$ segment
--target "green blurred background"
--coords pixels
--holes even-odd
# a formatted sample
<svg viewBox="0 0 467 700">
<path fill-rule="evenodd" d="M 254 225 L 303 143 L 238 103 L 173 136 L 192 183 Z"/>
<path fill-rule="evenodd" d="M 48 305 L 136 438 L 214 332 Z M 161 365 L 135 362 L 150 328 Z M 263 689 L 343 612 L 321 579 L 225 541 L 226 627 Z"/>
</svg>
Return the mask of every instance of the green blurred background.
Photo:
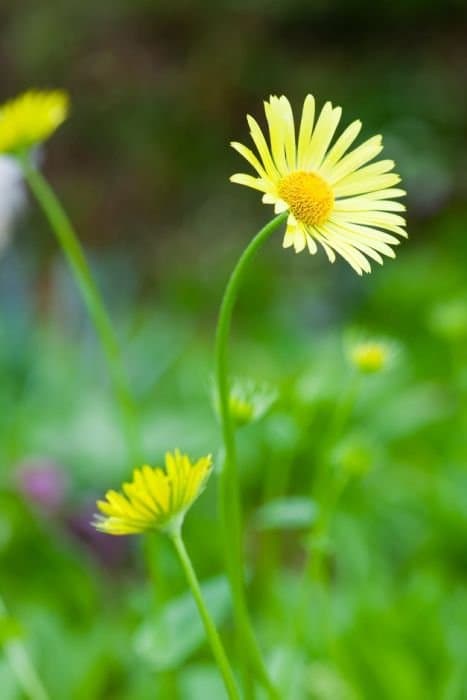
<svg viewBox="0 0 467 700">
<path fill-rule="evenodd" d="M 19 0 L 0 9 L 0 93 L 2 101 L 28 88 L 64 87 L 72 96 L 72 117 L 41 153 L 43 166 L 74 221 L 118 328 L 140 413 L 141 449 L 146 461 L 157 464 L 166 450 L 177 446 L 195 455 L 219 451 L 219 431 L 212 405 L 212 347 L 217 309 L 227 276 L 242 248 L 270 214 L 254 192 L 228 184 L 229 174 L 243 169 L 228 141 L 247 139 L 246 112 L 261 118 L 262 100 L 272 93 L 288 95 L 297 113 L 307 92 L 344 106 L 343 124 L 361 117 L 364 137 L 380 132 L 408 191 L 408 239 L 394 260 L 360 280 L 345 263 L 282 251 L 278 234 L 259 257 L 238 304 L 232 347 L 234 373 L 269 383 L 279 395 L 268 415 L 239 434 L 251 606 L 260 640 L 284 700 L 459 700 L 467 698 L 467 411 L 467 287 L 466 283 L 467 223 L 467 9 L 464 1 L 400 0 L 381 6 L 365 0 L 200 2 Z M 223 692 L 177 564 L 164 540 L 116 539 L 95 534 L 89 526 L 96 498 L 131 473 L 102 355 L 74 284 L 42 215 L 29 199 L 23 203 L 0 256 L 0 590 L 10 612 L 0 617 L 0 641 L 5 646 L 22 637 L 53 700 L 223 699 Z M 216 510 L 216 477 L 185 523 L 186 537 L 212 610 L 231 649 L 232 623 Z M 389 338 L 396 348 L 392 362 L 375 376 L 356 376 L 347 356 L 354 337 Z M 298 591 L 308 548 L 321 552 L 324 573 L 311 583 L 303 602 Z M 0 657 L 0 700 L 22 699 L 7 661 Z M 320 511 L 345 481 L 320 542 L 312 537 Z M 21 190 L 0 185 L 0 209 L 21 198 Z M 329 445 L 325 438 L 337 417 L 341 427 Z M 325 487 L 316 476 L 325 464 Z"/>
</svg>

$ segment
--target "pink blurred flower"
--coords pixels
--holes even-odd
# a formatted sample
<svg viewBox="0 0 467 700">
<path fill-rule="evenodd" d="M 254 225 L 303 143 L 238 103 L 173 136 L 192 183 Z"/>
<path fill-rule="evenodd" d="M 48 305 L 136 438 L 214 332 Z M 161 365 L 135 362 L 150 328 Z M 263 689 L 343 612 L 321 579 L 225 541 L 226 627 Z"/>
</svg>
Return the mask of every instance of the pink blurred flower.
<svg viewBox="0 0 467 700">
<path fill-rule="evenodd" d="M 68 480 L 62 468 L 51 459 L 39 457 L 33 457 L 26 459 L 17 465 L 15 476 L 16 484 L 18 489 L 25 499 L 33 505 L 51 514 L 59 512 L 64 504 L 68 488 Z"/>
</svg>

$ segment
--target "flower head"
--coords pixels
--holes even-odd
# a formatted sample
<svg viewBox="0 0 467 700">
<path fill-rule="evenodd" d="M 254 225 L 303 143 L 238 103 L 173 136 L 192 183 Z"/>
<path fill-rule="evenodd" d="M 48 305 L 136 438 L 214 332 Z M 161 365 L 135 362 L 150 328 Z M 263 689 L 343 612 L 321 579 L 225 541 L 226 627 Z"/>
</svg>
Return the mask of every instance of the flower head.
<svg viewBox="0 0 467 700">
<path fill-rule="evenodd" d="M 243 380 L 237 379 L 232 385 L 230 393 L 229 406 L 232 418 L 239 428 L 261 418 L 269 409 L 277 398 L 277 391 L 272 387 L 265 383 L 260 383 L 253 380 Z"/>
<path fill-rule="evenodd" d="M 68 95 L 62 91 L 37 91 L 33 90 L 25 93 L 14 99 L 7 102 L 0 107 L 0 153 L 15 153 L 26 150 L 40 143 L 50 136 L 65 120 L 68 112 Z"/>
<path fill-rule="evenodd" d="M 368 257 L 382 264 L 384 255 L 396 257 L 391 247 L 400 243 L 395 234 L 406 237 L 405 220 L 398 212 L 404 212 L 405 206 L 393 199 L 406 195 L 404 190 L 395 188 L 401 178 L 392 171 L 395 163 L 391 160 L 380 160 L 370 164 L 383 149 L 381 136 L 374 136 L 356 148 L 349 150 L 361 130 L 361 122 L 357 120 L 350 124 L 331 146 L 341 115 L 341 109 L 327 102 L 315 120 L 315 100 L 311 94 L 305 98 L 299 130 L 296 135 L 293 113 L 288 98 L 272 96 L 264 105 L 269 134 L 269 145 L 255 119 L 247 115 L 251 136 L 258 152 L 259 159 L 250 149 L 234 141 L 232 145 L 256 171 L 256 177 L 249 174 L 234 174 L 230 181 L 250 187 L 263 193 L 262 202 L 274 205 L 275 213 L 288 212 L 287 227 L 283 243 L 284 248 L 293 246 L 297 253 L 307 248 L 311 254 L 316 253 L 319 243 L 325 251 L 330 261 L 334 263 L 337 252 L 360 274 L 371 271 Z"/>
<path fill-rule="evenodd" d="M 173 453 L 167 452 L 165 458 L 165 470 L 145 465 L 139 469 L 134 470 L 132 482 L 123 483 L 122 492 L 111 490 L 106 493 L 106 500 L 97 501 L 97 506 L 103 515 L 96 515 L 94 524 L 97 529 L 107 534 L 118 535 L 136 534 L 153 530 L 172 531 L 180 527 L 186 512 L 202 491 L 211 471 L 212 463 L 211 456 L 202 457 L 193 464 L 187 456 L 176 449 Z"/>
<path fill-rule="evenodd" d="M 350 359 L 352 363 L 360 372 L 368 374 L 376 373 L 387 367 L 392 355 L 392 349 L 388 343 L 377 341 L 366 341 L 355 344 L 350 351 Z"/>
</svg>

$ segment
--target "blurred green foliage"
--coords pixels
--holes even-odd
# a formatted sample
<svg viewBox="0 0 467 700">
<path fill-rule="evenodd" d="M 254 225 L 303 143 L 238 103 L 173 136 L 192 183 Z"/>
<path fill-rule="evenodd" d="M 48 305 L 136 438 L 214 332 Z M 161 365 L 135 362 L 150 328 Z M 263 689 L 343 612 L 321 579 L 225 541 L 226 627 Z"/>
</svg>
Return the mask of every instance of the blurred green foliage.
<svg viewBox="0 0 467 700">
<path fill-rule="evenodd" d="M 466 205 L 467 117 L 465 3 L 396 2 L 380 7 L 363 0 L 324 2 L 153 3 L 146 0 L 92 3 L 20 1 L 2 10 L 0 91 L 6 97 L 30 86 L 62 86 L 73 93 L 73 117 L 47 149 L 45 165 L 76 222 L 124 342 L 125 358 L 140 407 L 140 431 L 145 459 L 156 464 L 166 450 L 177 446 L 196 455 L 219 450 L 218 424 L 212 404 L 212 337 L 222 286 L 244 243 L 268 214 L 255 195 L 226 184 L 239 162 L 226 146 L 231 138 L 245 138 L 245 112 L 261 113 L 261 100 L 271 92 L 286 92 L 297 107 L 307 91 L 344 105 L 344 120 L 362 117 L 366 134 L 381 132 L 409 191 L 409 241 L 400 247 L 397 258 L 361 281 L 343 264 L 281 251 L 278 236 L 259 259 L 238 304 L 232 350 L 235 374 L 276 387 L 279 396 L 265 417 L 239 431 L 251 608 L 266 655 L 285 700 L 462 700 L 467 697 L 467 445 L 467 366 Z M 38 212 L 30 208 L 0 262 L 0 589 L 10 611 L 0 618 L 0 642 L 22 637 L 52 697 L 78 700 L 221 699 L 223 691 L 176 562 L 165 540 L 107 539 L 89 528 L 95 498 L 129 474 L 120 427 L 101 355 L 70 277 Z M 215 504 L 216 478 L 186 520 L 185 535 L 213 611 L 229 644 L 232 628 Z M 378 374 L 358 376 L 348 362 L 347 342 L 356 329 L 367 337 L 389 337 L 399 348 L 392 363 Z M 302 568 L 310 548 L 322 557 L 323 570 L 302 600 Z M 58 497 L 51 500 L 47 484 L 40 498 L 31 486 L 31 473 L 62 475 Z M 0 660 L 1 700 L 20 700 L 21 695 L 3 656 Z M 317 516 L 327 512 L 327 528 L 315 538 Z"/>
</svg>

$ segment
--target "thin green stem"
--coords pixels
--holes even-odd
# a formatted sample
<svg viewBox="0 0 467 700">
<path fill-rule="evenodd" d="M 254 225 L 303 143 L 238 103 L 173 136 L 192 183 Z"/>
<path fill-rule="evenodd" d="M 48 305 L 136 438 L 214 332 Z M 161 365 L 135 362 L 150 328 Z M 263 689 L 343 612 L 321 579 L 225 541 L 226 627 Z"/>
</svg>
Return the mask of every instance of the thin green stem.
<svg viewBox="0 0 467 700">
<path fill-rule="evenodd" d="M 192 594 L 197 606 L 216 662 L 223 679 L 228 696 L 230 700 L 240 700 L 240 696 L 237 689 L 235 679 L 221 640 L 214 623 L 204 601 L 198 579 L 180 533 L 177 532 L 171 535 L 171 538 L 190 587 Z"/>
<path fill-rule="evenodd" d="M 128 445 L 131 461 L 136 463 L 138 454 L 135 421 L 136 410 L 124 369 L 118 341 L 109 316 L 91 272 L 82 247 L 70 221 L 66 213 L 51 187 L 31 161 L 29 154 L 25 154 L 19 159 L 25 178 L 49 222 L 74 274 L 77 283 L 102 346 L 108 365 L 115 392 L 120 408 Z"/>
<path fill-rule="evenodd" d="M 257 233 L 242 254 L 231 275 L 224 293 L 220 310 L 216 335 L 216 379 L 223 439 L 225 450 L 225 459 L 220 478 L 220 510 L 223 526 L 223 535 L 227 569 L 232 593 L 235 616 L 238 627 L 240 648 L 242 649 L 244 671 L 251 667 L 268 692 L 271 698 L 277 698 L 278 694 L 270 680 L 252 629 L 245 597 L 242 534 L 242 517 L 236 458 L 235 428 L 230 414 L 229 405 L 230 386 L 228 368 L 228 344 L 232 315 L 238 292 L 246 271 L 257 251 L 272 234 L 287 218 L 287 212 L 276 217 Z"/>
<path fill-rule="evenodd" d="M 30 700 L 49 700 L 49 696 L 44 687 L 32 663 L 25 647 L 19 639 L 15 638 L 4 642 L 3 649 L 8 662 L 17 679 L 18 683 L 25 695 Z M 0 614 L 6 614 L 7 610 L 3 601 L 0 596 Z"/>
</svg>

